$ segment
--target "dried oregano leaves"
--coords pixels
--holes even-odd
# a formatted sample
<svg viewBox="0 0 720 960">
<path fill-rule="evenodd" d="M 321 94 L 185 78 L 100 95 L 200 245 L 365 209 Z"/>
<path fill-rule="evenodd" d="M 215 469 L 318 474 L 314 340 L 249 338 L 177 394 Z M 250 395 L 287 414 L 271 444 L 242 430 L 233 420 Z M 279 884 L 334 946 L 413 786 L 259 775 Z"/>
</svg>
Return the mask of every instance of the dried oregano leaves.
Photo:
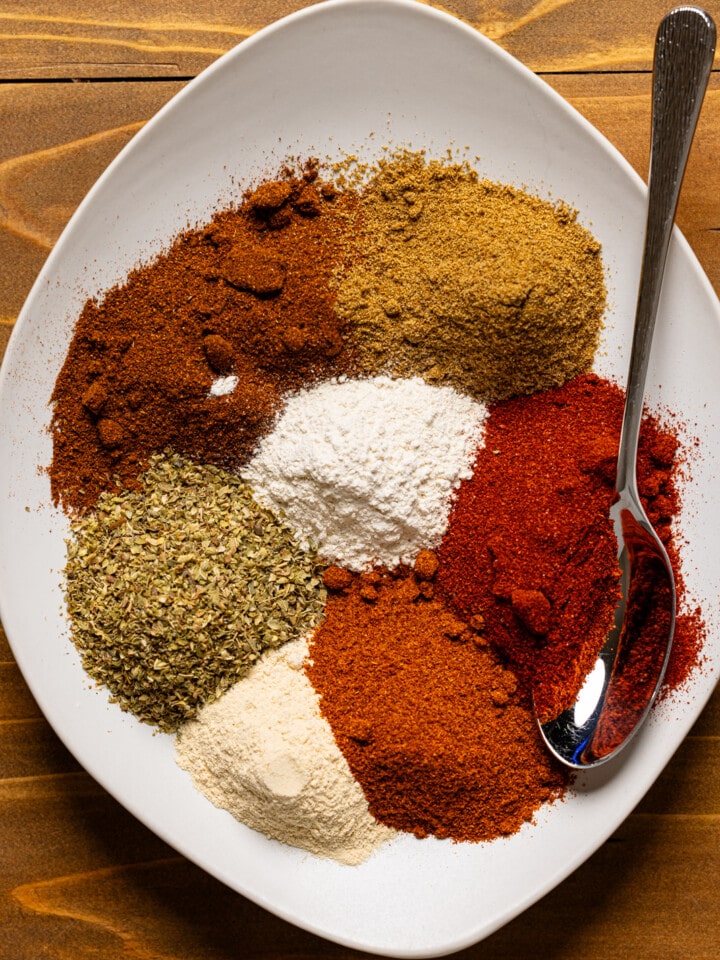
<svg viewBox="0 0 720 960">
<path fill-rule="evenodd" d="M 88 674 L 109 689 L 115 701 L 142 720 L 171 732 L 244 675 L 263 650 L 304 634 L 320 622 L 326 597 L 316 554 L 301 549 L 284 522 L 255 502 L 250 488 L 239 477 L 212 466 L 194 464 L 171 452 L 152 457 L 137 489 L 100 497 L 96 511 L 72 521 L 65 572 L 67 606 L 73 639 Z"/>
</svg>

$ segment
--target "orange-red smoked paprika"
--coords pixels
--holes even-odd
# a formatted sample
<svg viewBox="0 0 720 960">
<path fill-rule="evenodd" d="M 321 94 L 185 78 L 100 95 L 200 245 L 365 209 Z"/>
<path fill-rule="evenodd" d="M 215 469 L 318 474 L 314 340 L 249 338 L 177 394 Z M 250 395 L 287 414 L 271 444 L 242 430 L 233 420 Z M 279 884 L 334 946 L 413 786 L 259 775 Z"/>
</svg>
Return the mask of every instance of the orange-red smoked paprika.
<svg viewBox="0 0 720 960">
<path fill-rule="evenodd" d="M 374 573 L 370 577 L 354 575 L 349 586 L 330 593 L 325 619 L 311 640 L 309 678 L 321 696 L 321 708 L 378 821 L 422 837 L 430 834 L 459 841 L 485 841 L 516 832 L 546 802 L 562 795 L 569 773 L 554 763 L 543 747 L 532 714 L 518 692 L 515 674 L 504 668 L 478 632 L 433 598 L 428 586 L 429 556 L 425 556 L 417 575 L 406 571 Z"/>
</svg>

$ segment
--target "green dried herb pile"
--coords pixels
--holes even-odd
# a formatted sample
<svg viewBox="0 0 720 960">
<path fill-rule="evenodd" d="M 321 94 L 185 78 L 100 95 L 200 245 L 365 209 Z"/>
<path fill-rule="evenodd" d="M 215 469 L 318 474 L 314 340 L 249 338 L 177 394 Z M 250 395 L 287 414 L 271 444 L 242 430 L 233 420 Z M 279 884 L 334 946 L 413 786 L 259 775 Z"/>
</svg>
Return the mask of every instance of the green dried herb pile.
<svg viewBox="0 0 720 960">
<path fill-rule="evenodd" d="M 262 651 L 303 635 L 320 622 L 326 595 L 316 554 L 301 549 L 284 523 L 254 501 L 250 488 L 234 475 L 214 466 L 193 464 L 173 453 L 153 456 L 137 490 L 102 495 L 95 511 L 73 521 L 66 568 L 66 599 L 73 639 L 88 674 L 109 689 L 115 701 L 142 720 L 171 732 L 244 675 Z"/>
</svg>

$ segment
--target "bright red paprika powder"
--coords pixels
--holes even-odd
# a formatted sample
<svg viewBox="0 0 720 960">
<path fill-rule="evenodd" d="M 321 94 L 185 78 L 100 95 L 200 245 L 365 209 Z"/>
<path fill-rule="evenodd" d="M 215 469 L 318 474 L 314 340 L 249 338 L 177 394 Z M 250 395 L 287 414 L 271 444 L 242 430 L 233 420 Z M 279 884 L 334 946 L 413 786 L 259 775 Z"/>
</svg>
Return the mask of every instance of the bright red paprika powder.
<svg viewBox="0 0 720 960">
<path fill-rule="evenodd" d="M 495 404 L 486 423 L 485 447 L 478 454 L 472 479 L 461 485 L 451 513 L 448 531 L 439 552 L 438 591 L 460 616 L 482 615 L 486 623 L 485 637 L 513 668 L 528 698 L 533 693 L 542 720 L 554 717 L 572 704 L 607 634 L 619 594 L 616 543 L 608 513 L 614 497 L 615 464 L 625 396 L 618 386 L 589 373 L 556 389 Z M 680 504 L 673 473 L 677 450 L 677 439 L 653 417 L 646 417 L 641 430 L 638 475 L 641 496 L 650 518 L 678 568 L 670 523 Z M 679 617 L 676 643 L 667 681 L 679 686 L 698 662 L 702 631 L 698 614 Z M 683 583 L 678 576 L 678 594 L 682 601 Z"/>
</svg>

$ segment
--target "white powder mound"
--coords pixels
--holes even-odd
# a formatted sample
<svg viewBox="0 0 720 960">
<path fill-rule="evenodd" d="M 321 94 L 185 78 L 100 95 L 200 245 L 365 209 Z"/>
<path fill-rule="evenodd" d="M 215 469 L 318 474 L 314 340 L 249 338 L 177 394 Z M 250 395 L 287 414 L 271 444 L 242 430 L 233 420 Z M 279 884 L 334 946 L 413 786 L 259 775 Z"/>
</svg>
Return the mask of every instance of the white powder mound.
<svg viewBox="0 0 720 960">
<path fill-rule="evenodd" d="M 329 381 L 291 396 L 272 433 L 265 438 L 242 474 L 262 504 L 282 513 L 302 543 L 312 542 L 323 559 L 358 571 L 374 563 L 390 566 L 412 562 L 419 550 L 438 546 L 446 529 L 452 495 L 461 480 L 470 477 L 473 460 L 483 438 L 487 407 L 447 386 L 431 386 L 419 378 L 401 379 L 380 376 L 366 379 Z"/>
<path fill-rule="evenodd" d="M 380 845 L 396 834 L 393 830 L 378 823 L 369 812 L 363 792 L 354 779 L 328 724 L 320 713 L 318 697 L 302 668 L 308 653 L 307 641 L 303 638 L 267 652 L 244 677 L 217 700 L 201 708 L 197 718 L 182 727 L 176 739 L 176 763 L 191 774 L 197 788 L 217 806 L 232 813 L 238 820 L 274 839 L 347 864 L 355 865 L 364 861 Z"/>
</svg>

